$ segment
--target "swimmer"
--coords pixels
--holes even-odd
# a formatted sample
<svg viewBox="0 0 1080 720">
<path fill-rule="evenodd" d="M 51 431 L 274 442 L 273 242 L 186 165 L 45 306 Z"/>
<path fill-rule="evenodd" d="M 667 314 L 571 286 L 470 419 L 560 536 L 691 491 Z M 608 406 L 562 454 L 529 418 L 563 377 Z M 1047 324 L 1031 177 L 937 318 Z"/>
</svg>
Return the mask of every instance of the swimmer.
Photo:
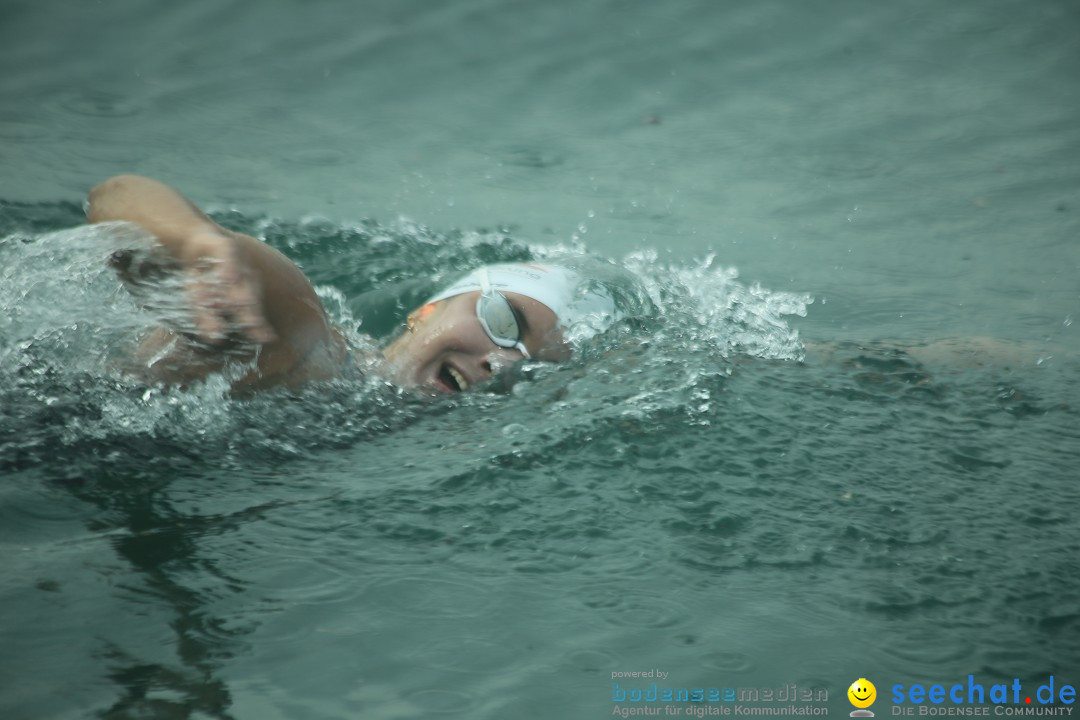
<svg viewBox="0 0 1080 720">
<path fill-rule="evenodd" d="M 571 353 L 565 330 L 586 319 L 595 327 L 616 318 L 614 300 L 601 286 L 587 287 L 583 277 L 573 270 L 544 263 L 516 263 L 480 268 L 435 295 L 407 316 L 406 330 L 384 348 L 379 359 L 354 354 L 340 330 L 332 325 L 311 283 L 301 270 L 282 253 L 255 238 L 222 228 L 171 187 L 149 178 L 121 174 L 94 187 L 88 195 L 87 216 L 89 223 L 126 222 L 139 226 L 156 238 L 164 257 L 151 263 L 133 261 L 132 252 L 115 252 L 110 262 L 127 288 L 138 297 L 145 284 L 164 274 L 182 279 L 185 302 L 193 315 L 183 328 L 174 323 L 154 329 L 139 345 L 130 370 L 147 381 L 174 384 L 196 381 L 229 368 L 244 368 L 239 375 L 230 375 L 234 389 L 247 391 L 277 386 L 293 387 L 340 376 L 349 362 L 359 361 L 401 386 L 433 394 L 465 391 L 524 359 L 564 361 Z"/>
</svg>

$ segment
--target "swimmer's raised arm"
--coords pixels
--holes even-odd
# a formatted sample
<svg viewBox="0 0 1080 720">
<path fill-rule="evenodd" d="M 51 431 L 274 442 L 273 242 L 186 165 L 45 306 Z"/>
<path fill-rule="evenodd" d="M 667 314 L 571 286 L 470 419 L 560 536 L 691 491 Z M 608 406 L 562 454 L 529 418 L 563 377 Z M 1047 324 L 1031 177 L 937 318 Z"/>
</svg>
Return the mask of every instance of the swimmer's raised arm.
<svg viewBox="0 0 1080 720">
<path fill-rule="evenodd" d="M 226 359 L 246 352 L 257 367 L 241 384 L 266 385 L 297 382 L 333 374 L 331 356 L 340 355 L 344 348 L 309 280 L 292 261 L 260 240 L 222 228 L 175 190 L 155 180 L 134 175 L 118 175 L 98 185 L 89 194 L 87 215 L 89 222 L 128 221 L 153 234 L 183 274 L 188 303 L 193 313 L 194 332 L 182 337 L 171 329 L 163 329 L 147 341 L 155 347 L 144 348 L 140 355 L 151 355 L 170 344 L 188 344 L 161 379 L 172 381 L 193 379 L 221 369 Z M 126 284 L 134 280 L 121 255 L 113 265 Z"/>
</svg>

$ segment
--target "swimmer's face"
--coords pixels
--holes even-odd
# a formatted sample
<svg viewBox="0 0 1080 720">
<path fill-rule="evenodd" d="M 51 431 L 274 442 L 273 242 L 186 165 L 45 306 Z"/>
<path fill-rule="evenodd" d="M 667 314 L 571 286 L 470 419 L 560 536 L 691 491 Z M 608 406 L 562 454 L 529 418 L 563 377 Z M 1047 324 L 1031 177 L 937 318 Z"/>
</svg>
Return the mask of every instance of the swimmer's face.
<svg viewBox="0 0 1080 720">
<path fill-rule="evenodd" d="M 455 296 L 435 303 L 428 312 L 417 317 L 411 332 L 406 332 L 387 347 L 385 353 L 391 377 L 399 385 L 433 392 L 457 392 L 466 390 L 522 360 L 523 356 L 519 349 L 498 347 L 483 329 L 476 314 L 476 304 L 481 292 L 475 291 Z M 556 361 L 569 357 L 569 348 L 563 343 L 555 314 L 545 305 L 524 295 L 506 291 L 505 296 L 516 312 L 522 323 L 522 340 L 533 358 Z"/>
</svg>

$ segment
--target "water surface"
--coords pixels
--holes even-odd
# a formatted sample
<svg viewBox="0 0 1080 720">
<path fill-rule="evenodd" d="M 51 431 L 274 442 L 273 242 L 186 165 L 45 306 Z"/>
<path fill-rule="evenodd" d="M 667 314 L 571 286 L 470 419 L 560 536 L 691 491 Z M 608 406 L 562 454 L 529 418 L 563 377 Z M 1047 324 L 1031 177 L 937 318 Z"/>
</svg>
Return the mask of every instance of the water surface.
<svg viewBox="0 0 1080 720">
<path fill-rule="evenodd" d="M 963 681 L 1080 682 L 1076 497 L 1079 152 L 1077 10 L 1066 2 L 741 3 L 300 3 L 87 3 L 56 13 L 32 3 L 7 3 L 0 35 L 0 477 L 0 540 L 7 563 L 0 585 L 0 706 L 5 717 L 584 718 L 611 716 L 611 672 L 663 668 L 676 685 L 827 687 L 831 716 L 850 712 L 845 688 L 859 676 L 875 681 L 885 713 L 890 685 Z M 150 323 L 107 271 L 101 233 L 78 229 L 85 190 L 119 171 L 140 171 L 176 185 L 228 226 L 258 235 L 296 259 L 317 284 L 332 315 L 351 330 L 387 337 L 407 310 L 455 273 L 486 262 L 579 253 L 631 274 L 643 294 L 640 316 L 589 344 L 565 366 L 529 366 L 491 391 L 430 402 L 410 397 L 370 376 L 250 399 L 230 398 L 222 381 L 183 391 L 144 387 L 117 372 L 116 356 Z"/>
</svg>

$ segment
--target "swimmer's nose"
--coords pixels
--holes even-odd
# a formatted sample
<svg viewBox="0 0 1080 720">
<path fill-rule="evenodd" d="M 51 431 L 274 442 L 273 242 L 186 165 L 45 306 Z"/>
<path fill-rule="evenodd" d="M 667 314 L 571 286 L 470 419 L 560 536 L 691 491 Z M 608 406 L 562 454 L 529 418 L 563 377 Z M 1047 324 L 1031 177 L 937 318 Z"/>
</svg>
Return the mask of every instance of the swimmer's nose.
<svg viewBox="0 0 1080 720">
<path fill-rule="evenodd" d="M 509 368 L 524 358 L 519 351 L 512 349 L 499 348 L 490 352 L 482 358 L 478 368 L 485 380 Z"/>
</svg>

